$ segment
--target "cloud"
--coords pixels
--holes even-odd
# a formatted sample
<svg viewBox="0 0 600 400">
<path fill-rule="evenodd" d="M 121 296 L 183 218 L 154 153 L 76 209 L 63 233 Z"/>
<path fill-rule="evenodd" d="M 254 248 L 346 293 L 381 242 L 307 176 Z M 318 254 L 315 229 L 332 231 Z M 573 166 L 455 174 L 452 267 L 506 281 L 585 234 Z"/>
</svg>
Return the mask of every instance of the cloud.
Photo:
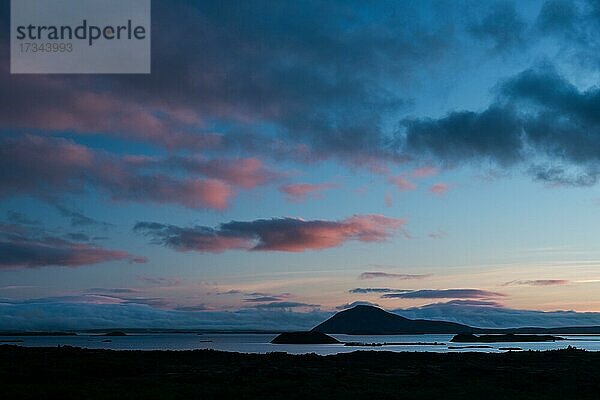
<svg viewBox="0 0 600 400">
<path fill-rule="evenodd" d="M 249 2 L 232 14 L 226 6 L 178 0 L 175 6 L 157 5 L 155 27 L 165 35 L 153 43 L 153 75 L 131 77 L 39 76 L 26 78 L 8 74 L 8 64 L 4 63 L 0 81 L 0 127 L 12 130 L 83 135 L 110 135 L 118 139 L 148 142 L 174 153 L 193 153 L 193 157 L 171 156 L 172 168 L 192 170 L 228 186 L 249 188 L 272 181 L 271 171 L 256 156 L 315 163 L 335 156 L 347 164 L 368 168 L 411 160 L 421 165 L 451 167 L 461 163 L 491 160 L 504 167 L 528 161 L 528 151 L 563 158 L 566 163 L 588 168 L 576 159 L 586 153 L 593 155 L 597 127 L 579 124 L 582 115 L 593 116 L 594 89 L 574 92 L 584 101 L 543 103 L 539 114 L 519 107 L 523 96 L 501 90 L 504 82 L 498 82 L 499 96 L 487 109 L 472 111 L 455 110 L 439 118 L 402 118 L 398 133 L 386 128 L 387 122 L 411 108 L 414 101 L 401 95 L 407 82 L 420 82 L 426 66 L 429 81 L 438 70 L 448 78 L 447 57 L 462 69 L 465 47 L 477 53 L 473 57 L 482 56 L 472 40 L 489 42 L 496 51 L 526 48 L 528 42 L 552 32 L 552 46 L 567 54 L 579 51 L 592 65 L 600 60 L 594 44 L 598 42 L 595 7 L 554 0 L 543 4 L 534 30 L 512 2 L 498 2 L 489 7 L 474 7 L 469 2 L 431 3 L 417 7 L 408 2 L 378 4 L 366 15 L 358 3 L 304 4 L 301 13 L 295 5 L 283 5 L 273 8 L 259 2 Z M 173 202 L 187 207 L 223 209 L 234 194 L 230 188 L 198 187 L 171 177 L 169 183 L 144 182 L 140 196 L 126 192 L 127 185 L 120 186 L 116 197 L 134 201 Z M 253 157 L 236 160 L 204 160 L 196 157 L 198 151 L 249 154 Z M 220 197 L 196 201 L 178 201 L 205 191 L 220 191 Z M 563 87 L 548 80 L 540 95 Z M 556 105 L 570 107 L 569 114 L 553 112 Z M 190 44 L 183 39 L 190 36 L 206 38 Z M 296 20 L 293 26 L 281 26 L 281 20 Z M 540 53 L 523 54 L 529 60 Z M 567 141 L 570 131 L 578 140 Z M 578 181 L 593 185 L 594 179 Z M 0 23 L 9 24 L 6 15 Z M 168 22 L 177 19 L 177 27 Z"/>
<path fill-rule="evenodd" d="M 195 312 L 201 312 L 206 311 L 211 309 L 205 305 L 201 304 L 200 305 L 188 306 L 184 306 L 176 307 L 175 309 L 176 311 Z"/>
<path fill-rule="evenodd" d="M 49 302 L 56 303 L 83 304 L 108 305 L 126 305 L 130 304 L 145 305 L 160 309 L 174 309 L 172 302 L 168 299 L 157 297 L 145 297 L 140 295 L 136 295 L 138 291 L 129 291 L 126 289 L 109 289 L 97 288 L 97 291 L 90 290 L 81 292 L 81 294 L 50 297 L 41 299 L 33 299 L 23 300 L 20 302 L 27 303 Z"/>
<path fill-rule="evenodd" d="M 504 306 L 497 301 L 487 300 L 460 299 L 455 299 L 442 303 L 434 303 L 437 304 L 453 305 L 466 306 L 475 306 L 494 307 L 499 308 Z M 422 306 L 427 307 L 428 305 Z"/>
<path fill-rule="evenodd" d="M 516 10 L 514 2 L 505 1 L 501 1 L 493 4 L 489 13 L 480 20 L 472 22 L 468 28 L 469 32 L 475 37 L 492 43 L 494 51 L 502 52 L 525 44 L 526 40 L 525 34 L 526 24 L 522 19 Z"/>
<path fill-rule="evenodd" d="M 423 319 L 456 322 L 476 327 L 497 328 L 532 327 L 596 326 L 600 326 L 600 313 L 588 312 L 560 311 L 542 312 L 544 311 L 523 310 L 508 308 L 494 302 L 483 302 L 479 300 L 455 300 L 445 303 L 438 303 L 406 309 L 399 309 L 392 311 L 404 317 L 414 319 Z"/>
<path fill-rule="evenodd" d="M 399 292 L 403 291 L 399 289 L 385 288 L 353 288 L 355 289 L 351 289 L 347 292 L 354 294 L 358 294 L 377 293 L 392 293 Z"/>
<path fill-rule="evenodd" d="M 185 282 L 181 278 L 173 277 L 156 276 L 143 274 L 139 274 L 135 276 L 137 280 L 145 284 L 160 287 L 168 287 L 181 286 Z"/>
<path fill-rule="evenodd" d="M 554 286 L 565 285 L 571 282 L 567 280 L 553 279 L 539 279 L 537 280 L 515 280 L 507 282 L 502 284 L 502 286 Z"/>
<path fill-rule="evenodd" d="M 90 242 L 91 240 L 89 236 L 83 233 L 79 232 L 75 232 L 73 233 L 68 233 L 64 235 L 64 236 L 70 240 L 78 242 Z"/>
<path fill-rule="evenodd" d="M 69 219 L 71 226 L 77 227 L 84 226 L 97 226 L 105 228 L 112 226 L 112 224 L 110 224 L 96 220 L 85 215 L 80 212 L 73 210 L 59 204 L 54 205 L 61 215 Z"/>
<path fill-rule="evenodd" d="M 486 160 L 494 162 L 502 167 L 524 165 L 533 179 L 553 185 L 589 186 L 597 184 L 600 174 L 600 90 L 594 86 L 586 90 L 581 90 L 562 76 L 552 64 L 545 63 L 524 71 L 504 81 L 497 85 L 497 100 L 482 112 L 455 111 L 437 119 L 404 119 L 401 125 L 405 128 L 402 138 L 404 152 L 415 157 L 428 157 L 447 167 L 465 163 L 474 163 Z"/>
<path fill-rule="evenodd" d="M 379 307 L 379 305 L 378 304 L 366 301 L 354 301 L 356 302 L 348 303 L 344 304 L 336 307 L 336 310 L 344 310 L 352 308 L 359 305 L 366 305 L 370 306 Z"/>
<path fill-rule="evenodd" d="M 393 279 L 405 280 L 422 279 L 431 276 L 430 274 L 401 274 L 397 273 L 375 272 L 364 272 L 359 275 L 358 279 L 364 280 L 365 279 L 377 279 L 375 278 Z"/>
<path fill-rule="evenodd" d="M 178 171 L 181 170 L 194 175 L 201 175 L 213 179 L 217 179 L 232 185 L 246 189 L 250 189 L 276 181 L 286 176 L 288 174 L 268 168 L 263 161 L 255 157 L 245 158 L 219 159 L 205 159 L 200 156 L 171 156 L 167 158 L 130 157 L 128 161 L 141 167 L 161 167 Z"/>
<path fill-rule="evenodd" d="M 146 262 L 146 258 L 133 256 L 123 251 L 106 249 L 88 244 L 76 243 L 65 240 L 50 237 L 39 239 L 11 236 L 13 237 L 0 239 L 0 268 L 8 268 L 58 266 L 76 267 L 104 262 L 124 260 L 129 262 L 142 263 Z"/>
<path fill-rule="evenodd" d="M 139 290 L 131 288 L 91 288 L 86 291 L 86 293 L 93 293 L 91 294 L 98 293 L 120 294 L 128 294 L 137 293 L 140 291 Z"/>
<path fill-rule="evenodd" d="M 145 76 L 39 76 L 26 78 L 9 75 L 7 62 L 0 74 L 0 119 L 3 128 L 33 131 L 68 132 L 78 135 L 107 135 L 129 141 L 142 141 L 171 150 L 205 150 L 244 151 L 317 160 L 337 156 L 356 164 L 381 157 L 394 158 L 393 152 L 385 150 L 386 138 L 380 126 L 386 115 L 394 115 L 412 104 L 393 88 L 411 78 L 421 67 L 442 59 L 460 45 L 455 39 L 454 22 L 434 23 L 428 10 L 401 3 L 376 4 L 365 19 L 363 5 L 336 1 L 324 5 L 308 2 L 299 9 L 295 4 L 281 4 L 275 7 L 256 0 L 240 6 L 233 14 L 228 6 L 185 0 L 177 0 L 168 5 L 157 3 L 154 9 L 153 27 L 163 35 L 153 41 L 152 74 Z M 432 4 L 432 12 L 459 15 L 450 5 Z M 9 9 L 3 10 L 0 24 L 8 24 Z M 188 37 L 203 37 L 202 41 L 185 42 Z M 8 47 L 8 40 L 2 40 L 0 47 Z M 263 133 L 265 124 L 269 126 L 269 133 Z M 281 21 L 295 21 L 284 26 Z"/>
<path fill-rule="evenodd" d="M 140 166 L 108 153 L 94 151 L 89 148 L 66 139 L 28 135 L 13 137 L 0 136 L 0 179 L 4 182 L 0 191 L 0 197 L 22 194 L 30 195 L 52 200 L 62 197 L 67 193 L 80 193 L 91 187 L 108 194 L 111 199 L 121 201 L 168 203 L 177 204 L 191 208 L 209 208 L 221 210 L 227 207 L 229 199 L 234 195 L 233 189 L 225 182 L 215 179 L 180 178 L 160 173 L 148 174 L 140 170 Z M 90 223 L 90 221 L 59 205 L 59 211 L 76 223 Z"/>
<path fill-rule="evenodd" d="M 363 242 L 381 242 L 391 236 L 405 224 L 405 220 L 377 215 L 357 215 L 340 221 L 304 220 L 296 218 L 283 218 L 263 219 L 246 222 L 234 221 L 222 224 L 216 228 L 201 226 L 185 228 L 151 222 L 139 222 L 134 227 L 134 231 L 150 236 L 153 242 L 180 251 L 190 251 L 218 253 L 229 250 L 279 251 L 298 252 L 336 247 L 347 241 L 356 240 Z"/>
<path fill-rule="evenodd" d="M 380 172 L 385 176 L 388 183 L 396 187 L 398 191 L 402 192 L 407 191 L 412 191 L 416 190 L 417 186 L 413 181 L 413 179 L 421 179 L 433 176 L 438 174 L 438 170 L 433 167 L 420 167 L 408 172 L 404 172 L 398 175 L 393 175 L 387 170 Z"/>
<path fill-rule="evenodd" d="M 575 187 L 587 187 L 595 185 L 598 181 L 600 174 L 600 170 L 595 166 L 587 171 L 575 170 L 568 170 L 561 166 L 547 166 L 533 165 L 528 171 L 535 181 L 538 181 L 543 183 L 550 187 L 570 186 Z"/>
<path fill-rule="evenodd" d="M 40 225 L 41 221 L 34 219 L 29 218 L 28 216 L 22 213 L 13 211 L 8 211 L 7 216 L 7 220 L 8 222 L 20 225 Z"/>
<path fill-rule="evenodd" d="M 218 134 L 204 130 L 202 120 L 192 107 L 159 99 L 155 96 L 146 99 L 129 96 L 109 82 L 100 90 L 89 77 L 65 77 L 42 75 L 32 76 L 28 79 L 9 75 L 8 64 L 4 63 L 0 67 L 0 116 L 3 128 L 26 131 L 71 132 L 83 136 L 108 135 L 118 139 L 147 142 L 169 149 L 187 148 L 192 149 L 210 148 L 218 144 L 220 139 Z M 29 113 L 30 109 L 35 109 L 38 113 Z M 2 11 L 2 19 L 6 15 Z"/>
<path fill-rule="evenodd" d="M 182 310 L 172 310 L 158 309 L 146 304 L 124 303 L 110 303 L 108 299 L 100 304 L 81 299 L 68 301 L 58 298 L 49 298 L 24 301 L 0 301 L 0 324 L 3 330 L 26 331 L 78 330 L 91 329 L 109 329 L 117 327 L 128 328 L 149 328 L 219 330 L 308 330 L 329 317 L 331 313 L 317 310 L 310 306 L 307 312 L 296 312 L 290 310 L 296 307 L 282 308 L 249 308 L 237 311 L 214 311 L 198 309 L 199 305 L 181 306 Z"/>
<path fill-rule="evenodd" d="M 446 235 L 447 234 L 443 231 L 435 231 L 437 232 L 432 232 L 428 234 L 428 238 L 429 237 L 432 239 L 441 239 L 445 237 Z"/>
<path fill-rule="evenodd" d="M 247 302 L 253 303 L 256 302 L 273 302 L 278 301 L 281 299 L 279 297 L 275 296 L 259 296 L 261 297 L 249 298 L 245 299 L 242 301 Z"/>
<path fill-rule="evenodd" d="M 322 198 L 322 193 L 326 190 L 331 189 L 336 187 L 336 185 L 331 183 L 312 184 L 306 183 L 299 183 L 295 184 L 291 184 L 282 186 L 278 189 L 286 195 L 288 200 L 295 202 L 300 202 L 305 200 L 309 197 L 318 198 Z"/>
<path fill-rule="evenodd" d="M 241 290 L 237 289 L 232 289 L 222 292 L 217 292 L 217 295 L 234 295 L 241 294 L 245 293 Z"/>
<path fill-rule="evenodd" d="M 431 167 L 421 167 L 413 170 L 410 174 L 412 176 L 416 178 L 425 178 L 437 175 L 439 172 L 437 168 Z"/>
<path fill-rule="evenodd" d="M 252 303 L 256 302 L 257 303 L 271 302 L 282 301 L 291 297 L 292 297 L 291 293 L 287 293 L 272 294 L 260 292 L 253 292 L 249 293 L 243 293 L 247 297 L 242 301 Z M 234 294 L 230 292 L 226 294 Z M 238 292 L 241 293 L 243 292 Z"/>
<path fill-rule="evenodd" d="M 522 123 L 524 132 L 529 145 L 550 159 L 547 166 L 533 166 L 529 172 L 538 180 L 559 184 L 568 184 L 578 186 L 590 186 L 597 183 L 600 172 L 600 118 L 598 113 L 600 109 L 600 89 L 593 87 L 582 91 L 559 74 L 552 64 L 542 64 L 541 66 L 524 71 L 505 82 L 501 89 L 502 95 L 512 102 L 527 110 Z"/>
<path fill-rule="evenodd" d="M 480 113 L 465 111 L 456 111 L 438 119 L 404 119 L 401 124 L 406 128 L 404 137 L 405 149 L 409 154 L 427 156 L 432 156 L 446 166 L 451 166 L 462 162 L 475 161 L 485 158 L 495 161 L 502 165 L 512 164 L 521 159 L 522 144 L 521 137 L 522 122 L 514 110 L 510 108 L 495 105 Z"/>
<path fill-rule="evenodd" d="M 487 42 L 498 52 L 524 48 L 542 35 L 551 36 L 549 45 L 522 55 L 528 60 L 547 55 L 546 48 L 557 49 L 569 62 L 573 53 L 588 65 L 598 65 L 597 9 L 588 3 L 574 4 L 563 1 L 546 1 L 533 27 L 512 2 L 497 2 L 489 7 L 475 7 L 469 2 L 434 2 L 418 6 L 405 2 L 376 4 L 366 15 L 361 4 L 332 1 L 325 5 L 309 2 L 301 8 L 288 4 L 272 7 L 260 2 L 248 2 L 232 14 L 227 6 L 177 0 L 175 6 L 157 4 L 155 28 L 165 34 L 153 43 L 153 74 L 146 76 L 49 76 L 23 77 L 8 74 L 8 63 L 3 63 L 0 85 L 0 127 L 9 130 L 86 135 L 108 135 L 121 140 L 147 142 L 173 153 L 205 151 L 253 155 L 243 169 L 223 170 L 223 163 L 201 160 L 194 168 L 232 186 L 248 188 L 265 181 L 254 155 L 313 163 L 334 157 L 350 165 L 368 168 L 411 160 L 423 165 L 422 157 L 433 157 L 433 167 L 490 159 L 506 167 L 525 160 L 532 141 L 524 126 L 545 131 L 543 123 L 564 132 L 578 128 L 577 141 L 587 139 L 582 133 L 590 130 L 564 117 L 546 119 L 553 114 L 550 109 L 532 120 L 524 119 L 514 97 L 500 98 L 482 111 L 453 111 L 439 118 L 403 118 L 398 134 L 387 128 L 387 122 L 412 109 L 415 100 L 403 97 L 409 82 L 416 82 L 418 87 L 425 78 L 456 76 L 467 58 L 470 64 L 484 56 L 472 40 Z M 553 148 L 552 143 L 536 143 L 532 150 L 543 153 Z M 594 114 L 583 102 L 573 114 Z M 223 207 L 223 199 L 210 201 L 209 208 Z M 9 24 L 7 13 L 1 13 L 3 26 Z M 191 36 L 205 39 L 191 43 L 184 39 Z M 295 21 L 293 26 L 280 24 L 282 20 Z M 561 145 L 584 148 L 564 141 Z M 144 196 L 153 201 L 150 190 Z M 561 155 L 560 146 L 552 150 Z M 9 48 L 6 39 L 0 45 Z M 550 81 L 546 91 L 554 88 Z M 254 173 L 238 175 L 246 170 Z"/>
<path fill-rule="evenodd" d="M 448 184 L 444 183 L 437 183 L 433 185 L 429 188 L 430 193 L 431 193 L 437 196 L 442 196 L 446 194 L 450 188 Z"/>
<path fill-rule="evenodd" d="M 169 203 L 196 209 L 207 208 L 221 210 L 225 209 L 236 192 L 235 188 L 249 189 L 276 181 L 286 174 L 268 168 L 257 158 L 204 159 L 194 156 L 173 156 L 162 158 L 129 155 L 124 156 L 93 149 L 67 139 L 34 135 L 0 135 L 0 177 L 4 183 L 0 191 L 0 198 L 23 194 L 33 196 L 52 201 L 61 215 L 69 219 L 73 226 L 111 226 L 59 204 L 58 200 L 68 194 L 78 194 L 95 189 L 118 201 Z"/>
<path fill-rule="evenodd" d="M 206 330 L 308 330 L 330 317 L 333 313 L 319 310 L 309 306 L 305 312 L 294 311 L 283 308 L 247 308 L 237 311 L 219 311 L 205 310 L 206 306 L 197 304 L 179 306 L 180 310 L 159 309 L 145 304 L 123 303 L 116 303 L 107 298 L 100 303 L 100 298 L 87 300 L 81 297 L 77 299 L 50 298 L 21 301 L 0 300 L 0 324 L 3 330 L 23 331 L 82 330 L 88 329 L 135 328 L 197 329 Z M 496 303 L 477 300 L 456 300 L 445 303 L 438 303 L 413 308 L 392 310 L 396 314 L 413 319 L 423 319 L 455 322 L 477 327 L 501 328 L 520 327 L 600 326 L 600 313 L 564 311 L 547 312 L 506 308 Z M 358 304 L 348 304 L 349 308 Z"/>
<path fill-rule="evenodd" d="M 0 222 L 0 269 L 11 268 L 32 268 L 50 266 L 76 267 L 104 262 L 124 260 L 133 263 L 146 263 L 146 257 L 134 256 L 124 251 L 118 250 L 106 249 L 91 242 L 86 235 L 75 233 L 68 233 L 64 236 L 70 239 L 65 239 L 52 234 L 41 225 L 4 224 Z"/>
<path fill-rule="evenodd" d="M 396 186 L 399 191 L 411 191 L 416 189 L 416 185 L 412 182 L 408 180 L 405 176 L 401 175 L 399 176 L 392 176 L 388 178 L 388 182 L 393 185 Z"/>
<path fill-rule="evenodd" d="M 391 207 L 393 205 L 393 201 L 392 196 L 388 193 L 386 193 L 384 197 L 384 202 L 387 207 Z"/>
<path fill-rule="evenodd" d="M 524 129 L 530 144 L 554 159 L 554 164 L 562 162 L 587 168 L 593 178 L 597 180 L 600 143 L 600 118 L 598 114 L 600 107 L 600 89 L 593 87 L 582 92 L 559 74 L 552 65 L 546 64 L 539 67 L 527 70 L 507 81 L 502 88 L 502 94 L 514 102 L 529 108 L 532 112 L 523 120 Z M 552 167 L 565 168 L 559 164 Z"/>
<path fill-rule="evenodd" d="M 310 304 L 298 302 L 270 302 L 272 303 L 260 304 L 256 305 L 252 308 L 261 309 L 284 309 L 303 308 L 307 307 L 308 308 L 317 308 L 321 305 L 314 304 Z"/>
<path fill-rule="evenodd" d="M 590 68 L 596 68 L 600 59 L 597 53 L 597 44 L 600 37 L 600 33 L 597 28 L 598 14 L 598 6 L 594 0 L 586 0 L 577 2 L 565 0 L 548 0 L 543 4 L 535 24 L 538 37 L 549 38 L 553 39 L 560 50 L 562 56 L 572 64 Z"/>
<path fill-rule="evenodd" d="M 439 290 L 433 289 L 423 289 L 419 290 L 405 291 L 398 293 L 387 293 L 382 295 L 382 298 L 420 299 L 452 298 L 465 299 L 483 299 L 499 297 L 504 297 L 504 294 L 484 290 L 474 289 L 443 289 Z"/>
<path fill-rule="evenodd" d="M 541 32 L 546 34 L 551 33 L 570 32 L 574 32 L 578 12 L 576 4 L 574 2 L 567 0 L 550 0 L 544 2 L 541 9 L 536 22 L 537 27 Z"/>
<path fill-rule="evenodd" d="M 131 201 L 153 201 L 159 203 L 176 203 L 192 209 L 213 208 L 211 209 L 222 210 L 227 209 L 230 199 L 234 194 L 233 190 L 221 181 L 211 179 L 205 180 L 193 179 L 189 179 L 181 181 L 165 176 L 157 175 L 159 176 L 141 176 L 135 181 L 129 181 L 125 184 L 119 183 L 113 195 L 115 198 Z"/>
</svg>

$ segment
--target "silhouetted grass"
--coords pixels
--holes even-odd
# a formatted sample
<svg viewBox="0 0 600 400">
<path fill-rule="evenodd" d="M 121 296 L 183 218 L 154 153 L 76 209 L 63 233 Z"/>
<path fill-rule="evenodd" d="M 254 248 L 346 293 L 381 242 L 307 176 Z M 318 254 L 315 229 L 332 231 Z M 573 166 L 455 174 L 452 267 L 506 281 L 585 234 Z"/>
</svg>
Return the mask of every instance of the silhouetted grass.
<svg viewBox="0 0 600 400">
<path fill-rule="evenodd" d="M 187 351 L 120 351 L 80 349 L 71 347 L 51 348 L 27 348 L 3 344 L 0 348 L 0 396 L 4 399 L 217 399 L 228 398 L 251 399 L 396 399 L 597 399 L 600 392 L 600 353 L 571 350 L 495 354 L 475 353 L 402 353 L 363 351 L 327 356 L 274 353 L 261 355 L 219 352 L 207 350 Z"/>
</svg>

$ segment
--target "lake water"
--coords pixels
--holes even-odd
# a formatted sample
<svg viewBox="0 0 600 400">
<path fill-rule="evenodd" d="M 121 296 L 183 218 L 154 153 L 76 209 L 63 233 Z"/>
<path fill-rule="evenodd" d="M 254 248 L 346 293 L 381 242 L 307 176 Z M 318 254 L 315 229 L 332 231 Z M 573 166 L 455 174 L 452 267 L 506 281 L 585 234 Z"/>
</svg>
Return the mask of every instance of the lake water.
<svg viewBox="0 0 600 400">
<path fill-rule="evenodd" d="M 211 349 L 224 351 L 250 353 L 287 352 L 294 354 L 314 353 L 324 355 L 361 350 L 388 351 L 399 351 L 462 352 L 467 351 L 490 352 L 504 352 L 500 348 L 512 347 L 527 350 L 546 350 L 561 349 L 570 346 L 591 351 L 600 351 L 600 336 L 592 335 L 558 335 L 568 340 L 552 342 L 524 343 L 492 343 L 488 344 L 476 343 L 450 343 L 451 335 L 395 335 L 373 336 L 331 335 L 343 342 L 382 343 L 407 343 L 403 345 L 394 345 L 375 347 L 357 347 L 340 344 L 322 345 L 278 345 L 269 343 L 277 334 L 189 334 L 132 334 L 122 337 L 110 337 L 88 334 L 80 334 L 76 336 L 40 336 L 36 337 L 0 336 L 0 344 L 12 344 L 35 347 L 51 347 L 66 345 L 86 348 L 124 350 L 180 350 Z M 464 348 L 469 345 L 489 346 L 492 348 Z M 416 343 L 433 343 L 434 341 L 441 344 L 435 345 L 413 344 Z M 23 340 L 19 343 L 9 343 L 9 341 Z M 453 349 L 449 347 L 461 347 Z"/>
</svg>

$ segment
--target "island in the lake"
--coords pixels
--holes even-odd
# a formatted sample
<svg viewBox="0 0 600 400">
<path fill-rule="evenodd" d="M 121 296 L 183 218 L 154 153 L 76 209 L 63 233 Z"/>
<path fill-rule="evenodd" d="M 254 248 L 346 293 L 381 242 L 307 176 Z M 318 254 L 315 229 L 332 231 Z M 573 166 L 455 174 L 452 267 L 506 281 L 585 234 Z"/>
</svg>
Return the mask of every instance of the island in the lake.
<svg viewBox="0 0 600 400">
<path fill-rule="evenodd" d="M 334 338 L 326 334 L 318 332 L 310 331 L 308 332 L 288 332 L 280 334 L 271 341 L 271 343 L 278 344 L 337 344 L 342 343 Z"/>
</svg>

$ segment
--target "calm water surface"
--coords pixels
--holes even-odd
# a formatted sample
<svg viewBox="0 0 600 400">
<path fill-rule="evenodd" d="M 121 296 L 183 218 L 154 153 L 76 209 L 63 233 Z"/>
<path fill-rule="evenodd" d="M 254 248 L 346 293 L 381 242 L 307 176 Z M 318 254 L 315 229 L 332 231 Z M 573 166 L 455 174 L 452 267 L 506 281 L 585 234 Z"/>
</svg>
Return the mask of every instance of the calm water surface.
<svg viewBox="0 0 600 400">
<path fill-rule="evenodd" d="M 132 334 L 122 337 L 110 337 L 88 334 L 80 334 L 76 336 L 68 336 L 10 337 L 0 336 L 0 344 L 14 344 L 33 347 L 66 345 L 87 348 L 123 350 L 180 350 L 209 349 L 248 353 L 264 353 L 281 351 L 295 354 L 314 353 L 324 355 L 361 350 L 390 351 L 417 351 L 450 352 L 472 351 L 487 352 L 501 352 L 500 348 L 511 347 L 527 350 L 545 350 L 560 349 L 571 346 L 592 351 L 600 351 L 600 336 L 592 335 L 558 335 L 568 339 L 563 341 L 534 343 L 493 343 L 489 344 L 473 343 L 450 343 L 451 335 L 395 335 L 371 336 L 331 335 L 343 342 L 384 343 L 382 342 L 407 343 L 406 345 L 395 345 L 375 347 L 357 347 L 340 344 L 324 345 L 277 345 L 269 343 L 277 334 Z M 492 348 L 464 348 L 470 345 L 486 345 Z M 414 343 L 431 343 L 437 341 L 440 345 L 411 344 Z M 1 343 L 15 340 L 24 340 L 20 343 Z M 462 347 L 456 350 L 448 347 Z"/>
</svg>

